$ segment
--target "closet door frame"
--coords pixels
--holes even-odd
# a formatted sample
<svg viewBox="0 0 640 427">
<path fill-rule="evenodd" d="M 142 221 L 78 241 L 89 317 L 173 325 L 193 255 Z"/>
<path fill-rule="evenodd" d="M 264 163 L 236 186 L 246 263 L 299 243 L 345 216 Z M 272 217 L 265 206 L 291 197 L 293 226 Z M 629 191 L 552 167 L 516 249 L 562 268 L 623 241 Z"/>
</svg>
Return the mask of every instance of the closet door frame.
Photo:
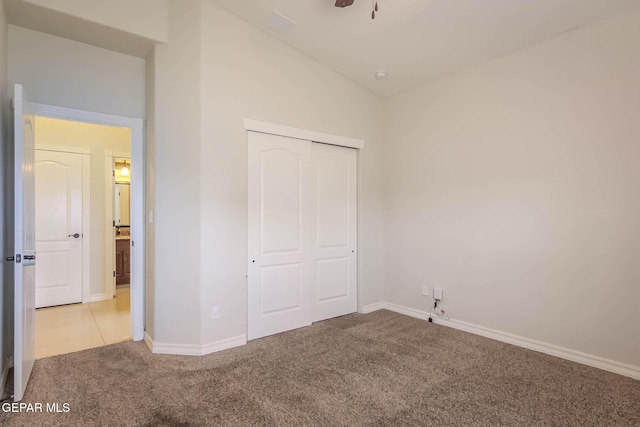
<svg viewBox="0 0 640 427">
<path fill-rule="evenodd" d="M 244 124 L 247 131 L 251 131 L 287 137 L 327 144 L 357 149 L 362 149 L 365 145 L 365 141 L 358 139 L 312 131 L 259 121 L 248 119 L 244 119 Z"/>
</svg>

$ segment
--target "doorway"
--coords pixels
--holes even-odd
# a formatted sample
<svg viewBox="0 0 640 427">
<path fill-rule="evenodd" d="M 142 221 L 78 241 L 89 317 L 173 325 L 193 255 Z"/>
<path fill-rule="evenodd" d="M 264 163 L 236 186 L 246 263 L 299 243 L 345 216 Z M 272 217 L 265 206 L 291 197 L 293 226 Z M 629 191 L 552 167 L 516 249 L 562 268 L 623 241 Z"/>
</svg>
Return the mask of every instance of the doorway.
<svg viewBox="0 0 640 427">
<path fill-rule="evenodd" d="M 144 182 L 145 172 L 143 128 L 142 119 L 117 116 L 43 104 L 31 103 L 33 115 L 43 119 L 65 120 L 84 125 L 96 125 L 129 132 L 128 149 L 122 147 L 102 148 L 91 159 L 90 164 L 91 170 L 103 169 L 105 173 L 101 178 L 96 177 L 91 189 L 101 188 L 105 195 L 93 194 L 91 201 L 99 204 L 100 197 L 107 209 L 114 209 L 115 181 L 112 170 L 110 183 L 106 178 L 106 161 L 108 155 L 111 162 L 114 156 L 126 158 L 130 176 L 130 222 L 129 226 L 130 264 L 130 284 L 128 288 L 116 289 L 115 278 L 115 228 L 114 219 L 106 220 L 107 216 L 104 211 L 100 223 L 89 225 L 89 241 L 94 241 L 93 248 L 98 245 L 95 241 L 102 237 L 102 261 L 90 264 L 89 269 L 92 278 L 83 282 L 83 303 L 89 310 L 84 309 L 75 316 L 90 315 L 95 319 L 102 313 L 112 309 L 119 313 L 119 318 L 111 323 L 121 327 L 125 317 L 128 323 L 129 335 L 134 341 L 142 341 L 144 334 L 144 306 L 145 246 Z M 108 242 L 112 243 L 113 262 L 109 265 L 107 261 Z M 110 340 L 103 328 L 101 335 L 105 342 Z M 125 307 L 130 307 L 130 312 L 123 316 Z M 103 269 L 93 267 L 101 263 L 105 265 Z M 87 274 L 86 269 L 82 272 L 86 279 Z M 86 250 L 83 255 L 90 257 Z"/>
<path fill-rule="evenodd" d="M 130 158 L 131 132 L 126 128 L 92 124 L 35 116 L 35 177 L 36 249 L 39 261 L 36 266 L 36 328 L 35 359 L 131 340 L 131 313 L 128 275 L 117 291 L 113 285 L 115 268 L 112 262 L 116 245 L 127 245 L 127 271 L 130 221 L 128 193 L 117 201 L 121 208 L 116 216 L 113 207 L 116 170 L 114 162 L 106 163 L 102 161 L 104 155 L 115 152 Z M 118 168 L 117 173 L 126 172 L 128 190 L 131 162 L 126 168 Z M 126 239 L 119 237 L 120 224 L 123 228 L 127 224 Z"/>
<path fill-rule="evenodd" d="M 114 157 L 112 162 L 113 164 L 114 175 L 113 191 L 114 197 L 113 222 L 115 230 L 115 252 L 115 262 L 113 270 L 115 271 L 115 283 L 116 289 L 130 286 L 130 240 L 131 232 L 130 209 L 130 187 L 131 183 L 130 176 L 131 163 L 129 158 Z"/>
</svg>

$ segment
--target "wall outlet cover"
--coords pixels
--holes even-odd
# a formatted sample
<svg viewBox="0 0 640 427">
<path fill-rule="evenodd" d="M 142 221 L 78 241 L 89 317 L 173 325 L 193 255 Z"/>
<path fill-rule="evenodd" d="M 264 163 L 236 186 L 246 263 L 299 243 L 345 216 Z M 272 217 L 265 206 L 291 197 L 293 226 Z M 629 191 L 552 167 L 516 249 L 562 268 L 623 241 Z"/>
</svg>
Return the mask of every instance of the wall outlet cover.
<svg viewBox="0 0 640 427">
<path fill-rule="evenodd" d="M 439 300 L 443 300 L 443 290 L 441 289 L 434 289 L 434 299 Z"/>
</svg>

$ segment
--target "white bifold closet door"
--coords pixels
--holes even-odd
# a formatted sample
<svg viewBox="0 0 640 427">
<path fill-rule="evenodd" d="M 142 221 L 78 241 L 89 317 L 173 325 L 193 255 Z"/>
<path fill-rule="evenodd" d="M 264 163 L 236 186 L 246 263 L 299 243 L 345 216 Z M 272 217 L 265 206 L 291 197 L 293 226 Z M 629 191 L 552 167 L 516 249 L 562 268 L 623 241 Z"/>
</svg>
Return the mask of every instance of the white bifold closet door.
<svg viewBox="0 0 640 427">
<path fill-rule="evenodd" d="M 355 312 L 357 307 L 356 289 L 357 282 L 356 244 L 357 238 L 356 185 L 357 167 L 355 150 L 286 137 L 253 132 L 249 132 L 248 175 L 248 339 L 254 339 L 309 325 L 313 322 Z"/>
</svg>

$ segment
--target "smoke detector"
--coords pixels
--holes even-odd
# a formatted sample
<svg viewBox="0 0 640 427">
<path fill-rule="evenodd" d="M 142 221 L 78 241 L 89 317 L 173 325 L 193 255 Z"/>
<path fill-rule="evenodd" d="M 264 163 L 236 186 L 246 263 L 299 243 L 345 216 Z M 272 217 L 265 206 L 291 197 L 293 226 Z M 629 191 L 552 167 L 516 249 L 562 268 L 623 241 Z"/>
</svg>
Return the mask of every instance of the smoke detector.
<svg viewBox="0 0 640 427">
<path fill-rule="evenodd" d="M 386 71 L 380 70 L 381 71 L 377 71 L 374 76 L 375 76 L 376 80 L 382 80 L 386 78 L 388 74 Z"/>
</svg>

